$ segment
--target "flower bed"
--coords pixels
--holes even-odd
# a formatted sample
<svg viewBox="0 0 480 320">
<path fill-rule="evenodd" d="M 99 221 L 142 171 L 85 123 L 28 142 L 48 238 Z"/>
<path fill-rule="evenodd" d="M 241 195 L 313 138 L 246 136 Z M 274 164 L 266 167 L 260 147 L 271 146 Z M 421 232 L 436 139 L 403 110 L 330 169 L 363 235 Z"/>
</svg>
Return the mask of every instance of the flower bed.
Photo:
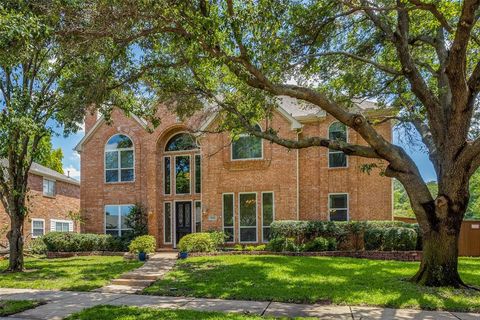
<svg viewBox="0 0 480 320">
<path fill-rule="evenodd" d="M 422 257 L 422 251 L 332 251 L 310 252 L 281 252 L 259 251 L 222 251 L 220 252 L 201 252 L 189 253 L 190 257 L 208 256 L 231 255 L 271 255 L 294 256 L 317 256 L 340 257 L 346 257 L 379 260 L 413 261 L 420 261 Z"/>
<path fill-rule="evenodd" d="M 53 252 L 49 251 L 45 254 L 48 259 L 61 258 L 67 258 L 79 256 L 124 256 L 126 252 L 108 251 L 90 251 L 84 252 Z"/>
</svg>

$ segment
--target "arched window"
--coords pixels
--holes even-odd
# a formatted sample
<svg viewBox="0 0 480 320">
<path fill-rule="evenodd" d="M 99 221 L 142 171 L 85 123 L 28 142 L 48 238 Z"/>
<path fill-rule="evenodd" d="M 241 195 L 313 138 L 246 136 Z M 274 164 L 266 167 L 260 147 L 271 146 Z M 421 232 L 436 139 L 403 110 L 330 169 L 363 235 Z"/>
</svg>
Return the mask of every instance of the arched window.
<svg viewBox="0 0 480 320">
<path fill-rule="evenodd" d="M 339 122 L 335 122 L 330 125 L 329 130 L 329 139 L 332 140 L 347 142 L 347 129 L 345 125 Z M 347 158 L 346 154 L 341 151 L 334 150 L 328 149 L 329 161 L 329 167 L 332 168 L 347 167 Z"/>
<path fill-rule="evenodd" d="M 263 150 L 262 139 L 258 137 L 252 136 L 248 134 L 241 134 L 236 140 L 232 141 L 232 160 L 260 159 L 263 158 Z M 261 131 L 260 125 L 259 127 L 258 123 L 255 127 L 256 131 Z"/>
<path fill-rule="evenodd" d="M 105 180 L 107 183 L 120 182 L 129 182 L 134 181 L 134 148 L 132 140 L 127 136 L 122 134 L 118 134 L 111 137 L 108 141 L 105 147 Z"/>
<path fill-rule="evenodd" d="M 193 150 L 198 148 L 198 144 L 197 146 L 195 139 L 191 134 L 185 133 L 179 133 L 170 138 L 170 139 L 167 143 L 165 149 L 165 151 L 180 151 Z"/>
</svg>

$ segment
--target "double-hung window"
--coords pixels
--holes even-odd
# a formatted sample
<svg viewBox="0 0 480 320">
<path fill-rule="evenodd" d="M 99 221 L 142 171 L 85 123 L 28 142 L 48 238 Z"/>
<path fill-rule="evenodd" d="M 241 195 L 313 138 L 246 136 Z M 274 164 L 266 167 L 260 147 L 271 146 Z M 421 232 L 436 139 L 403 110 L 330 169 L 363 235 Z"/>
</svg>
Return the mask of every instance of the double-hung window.
<svg viewBox="0 0 480 320">
<path fill-rule="evenodd" d="M 36 238 L 44 235 L 45 233 L 45 220 L 43 219 L 33 219 L 31 220 L 32 232 L 32 238 Z"/>
<path fill-rule="evenodd" d="M 347 155 L 342 151 L 333 150 L 329 149 L 328 152 L 328 160 L 329 168 L 338 168 L 347 167 Z M 347 129 L 345 125 L 339 122 L 335 122 L 330 125 L 329 130 L 329 139 L 334 141 L 347 142 Z"/>
<path fill-rule="evenodd" d="M 247 134 L 240 134 L 237 139 L 232 141 L 231 154 L 232 160 L 239 160 L 262 159 L 263 157 L 263 143 L 261 138 Z M 256 125 L 255 128 L 256 130 L 261 131 L 260 126 Z"/>
<path fill-rule="evenodd" d="M 56 193 L 56 181 L 44 178 L 43 181 L 43 195 L 46 196 L 51 197 L 55 197 Z"/>
<path fill-rule="evenodd" d="M 121 236 L 127 234 L 131 231 L 127 226 L 125 222 L 127 216 L 131 211 L 135 205 L 127 204 L 129 205 L 105 205 L 105 233 L 115 236 Z"/>
<path fill-rule="evenodd" d="M 73 221 L 69 220 L 59 220 L 54 219 L 50 220 L 51 227 L 50 229 L 51 231 L 60 232 L 73 232 Z"/>
<path fill-rule="evenodd" d="M 340 194 L 329 194 L 329 221 L 348 221 L 349 217 L 348 200 L 348 194 L 344 193 Z"/>
</svg>

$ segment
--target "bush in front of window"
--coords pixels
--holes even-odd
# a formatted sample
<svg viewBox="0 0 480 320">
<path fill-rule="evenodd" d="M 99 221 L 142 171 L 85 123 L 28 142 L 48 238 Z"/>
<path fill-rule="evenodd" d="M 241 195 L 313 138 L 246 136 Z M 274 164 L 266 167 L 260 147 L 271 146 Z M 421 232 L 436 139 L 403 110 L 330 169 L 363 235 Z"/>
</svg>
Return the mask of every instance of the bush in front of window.
<svg viewBox="0 0 480 320">
<path fill-rule="evenodd" d="M 329 243 L 327 239 L 323 237 L 316 237 L 315 239 L 309 242 L 305 243 L 306 244 L 302 247 L 303 251 L 310 252 L 314 252 L 327 251 Z"/>
<path fill-rule="evenodd" d="M 45 255 L 47 251 L 47 248 L 42 238 L 41 237 L 30 240 L 27 244 L 27 250 L 30 254 L 37 255 Z"/>
<path fill-rule="evenodd" d="M 407 228 L 401 227 L 393 227 L 385 229 L 384 237 L 385 239 L 383 246 L 383 251 L 402 251 L 415 250 L 417 241 L 417 235 L 415 230 Z"/>
<path fill-rule="evenodd" d="M 213 252 L 217 250 L 215 239 L 211 235 L 211 233 L 193 233 L 185 236 L 180 239 L 178 246 L 180 252 Z"/>
<path fill-rule="evenodd" d="M 128 246 L 130 243 L 130 239 L 118 237 L 114 237 L 110 235 L 88 234 L 84 234 L 60 232 L 50 232 L 39 239 L 45 244 L 47 251 L 54 252 L 78 252 L 101 251 L 109 251 L 124 252 L 128 251 Z"/>
<path fill-rule="evenodd" d="M 130 228 L 132 233 L 132 238 L 148 234 L 148 216 L 146 208 L 140 204 L 135 204 L 131 209 L 127 216 L 125 218 L 125 224 L 129 230 Z"/>
<path fill-rule="evenodd" d="M 129 252 L 134 253 L 145 253 L 149 254 L 154 252 L 156 247 L 156 241 L 154 237 L 150 235 L 142 235 L 144 236 L 135 237 L 137 238 L 133 239 L 128 248 L 129 248 Z"/>
<path fill-rule="evenodd" d="M 293 238 L 278 237 L 269 241 L 269 242 L 266 247 L 267 251 L 278 252 L 298 252 L 300 251 L 300 247 L 295 243 L 295 239 Z"/>
<path fill-rule="evenodd" d="M 365 249 L 368 250 L 382 250 L 382 248 L 384 241 L 384 228 L 375 227 L 371 227 L 371 228 L 366 229 L 364 236 L 364 241 Z"/>
</svg>

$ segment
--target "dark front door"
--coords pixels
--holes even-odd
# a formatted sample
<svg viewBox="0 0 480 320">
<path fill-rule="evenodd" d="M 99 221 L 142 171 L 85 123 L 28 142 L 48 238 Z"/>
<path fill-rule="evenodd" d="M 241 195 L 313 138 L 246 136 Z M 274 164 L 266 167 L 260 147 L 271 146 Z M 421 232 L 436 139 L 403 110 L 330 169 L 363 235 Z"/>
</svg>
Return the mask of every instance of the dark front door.
<svg viewBox="0 0 480 320">
<path fill-rule="evenodd" d="M 191 202 L 176 202 L 175 205 L 176 230 L 176 242 L 178 243 L 181 238 L 186 235 L 192 233 L 192 213 Z"/>
</svg>

